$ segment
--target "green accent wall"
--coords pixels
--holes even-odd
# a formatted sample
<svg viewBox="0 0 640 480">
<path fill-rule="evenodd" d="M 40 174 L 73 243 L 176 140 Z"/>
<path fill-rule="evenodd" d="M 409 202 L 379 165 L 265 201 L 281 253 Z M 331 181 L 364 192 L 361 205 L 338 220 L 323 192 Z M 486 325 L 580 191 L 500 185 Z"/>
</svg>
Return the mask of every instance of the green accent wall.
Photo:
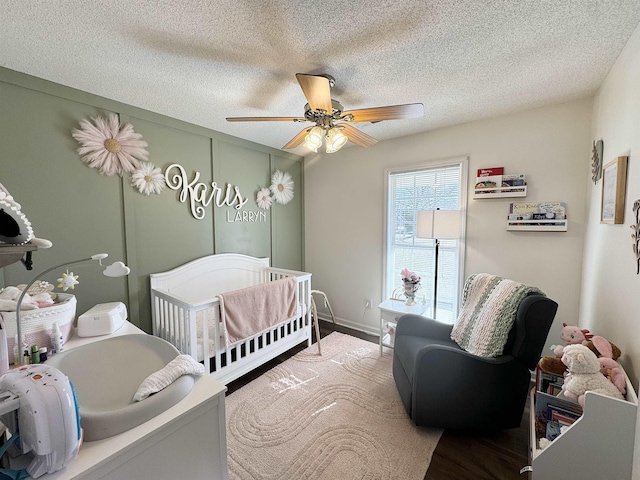
<svg viewBox="0 0 640 480">
<path fill-rule="evenodd" d="M 78 301 L 78 315 L 98 303 L 121 301 L 127 304 L 131 322 L 151 332 L 149 274 L 168 270 L 196 258 L 214 253 L 232 252 L 271 258 L 272 266 L 303 270 L 304 230 L 302 157 L 40 79 L 9 70 L 0 68 L 0 181 L 11 193 L 31 222 L 36 236 L 51 239 L 54 247 L 33 253 L 34 269 L 28 272 L 20 262 L 0 269 L 0 286 L 15 285 L 29 281 L 46 268 L 103 252 L 109 253 L 108 263 L 121 259 L 133 269 L 129 277 L 114 279 L 102 276 L 102 270 L 88 263 L 69 266 L 69 271 L 79 275 L 79 283 L 73 291 Z M 163 170 L 171 164 L 181 164 L 191 180 L 195 172 L 201 172 L 199 181 L 211 186 L 212 180 L 224 190 L 227 183 L 237 187 L 248 201 L 240 210 L 227 206 L 207 205 L 203 220 L 193 218 L 188 202 L 179 202 L 180 191 L 167 188 L 159 195 L 143 195 L 130 185 L 130 175 L 106 177 L 82 162 L 77 151 L 79 145 L 70 134 L 83 118 L 118 113 L 121 123 L 129 122 L 148 144 L 149 160 Z M 295 183 L 294 198 L 287 206 L 274 203 L 268 211 L 257 208 L 254 197 L 260 188 L 269 186 L 272 173 L 276 170 L 288 171 Z M 49 274 L 45 279 L 53 284 L 62 271 Z"/>
<path fill-rule="evenodd" d="M 303 195 L 296 195 L 291 202 L 284 206 L 278 205 L 272 206 L 271 236 L 272 258 L 273 264 L 283 268 L 295 269 L 304 263 L 304 243 L 298 240 L 298 231 L 302 237 L 304 233 L 303 217 L 304 213 Z M 275 154 L 272 157 L 272 171 L 278 170 L 290 173 L 295 185 L 303 185 L 303 167 L 302 162 Z"/>
<path fill-rule="evenodd" d="M 270 236 L 270 228 L 271 210 L 266 212 L 267 221 L 254 221 L 255 217 L 246 221 L 230 221 L 243 211 L 255 213 L 261 211 L 255 203 L 255 196 L 259 188 L 270 185 L 270 155 L 258 150 L 252 150 L 227 142 L 221 141 L 216 143 L 214 150 L 214 177 L 221 179 L 239 179 L 234 182 L 239 188 L 241 192 L 252 192 L 252 197 L 241 211 L 232 206 L 224 206 L 214 211 L 215 249 L 216 253 L 226 253 L 241 250 L 252 256 L 260 257 L 269 256 L 271 247 Z M 223 160 L 229 158 L 237 159 L 233 162 Z"/>
</svg>

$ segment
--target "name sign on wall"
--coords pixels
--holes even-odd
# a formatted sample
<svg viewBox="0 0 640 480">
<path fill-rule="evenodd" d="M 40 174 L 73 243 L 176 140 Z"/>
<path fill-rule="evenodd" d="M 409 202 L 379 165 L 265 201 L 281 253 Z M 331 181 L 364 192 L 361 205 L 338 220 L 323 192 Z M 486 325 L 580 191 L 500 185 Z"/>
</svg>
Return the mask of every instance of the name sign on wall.
<svg viewBox="0 0 640 480">
<path fill-rule="evenodd" d="M 189 202 L 191 214 L 197 219 L 203 219 L 206 212 L 205 208 L 213 203 L 218 207 L 229 206 L 238 211 L 234 215 L 227 212 L 226 216 L 227 222 L 249 222 L 266 221 L 266 213 L 257 211 L 239 211 L 248 202 L 248 198 L 243 197 L 238 186 L 233 186 L 228 182 L 223 188 L 213 181 L 208 184 L 200 181 L 200 172 L 194 172 L 193 177 L 190 181 L 184 168 L 178 164 L 172 164 L 166 168 L 164 174 L 167 187 L 171 189 L 180 191 L 179 201 L 183 203 Z"/>
</svg>

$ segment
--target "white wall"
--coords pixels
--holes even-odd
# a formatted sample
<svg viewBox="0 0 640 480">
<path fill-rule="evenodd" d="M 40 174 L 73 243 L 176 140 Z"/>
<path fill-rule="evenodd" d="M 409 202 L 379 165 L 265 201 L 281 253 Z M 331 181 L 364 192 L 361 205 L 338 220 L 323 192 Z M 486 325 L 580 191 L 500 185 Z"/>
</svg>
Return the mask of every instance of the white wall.
<svg viewBox="0 0 640 480">
<path fill-rule="evenodd" d="M 619 156 L 629 155 L 624 224 L 618 225 L 600 224 L 600 210 L 602 181 L 589 185 L 589 206 L 585 245 L 581 309 L 582 327 L 607 338 L 621 348 L 623 354 L 620 360 L 637 389 L 637 381 L 640 370 L 640 277 L 636 272 L 636 263 L 633 255 L 630 224 L 635 223 L 635 216 L 632 210 L 633 203 L 640 198 L 640 97 L 640 27 L 634 33 L 606 79 L 594 101 L 592 140 L 603 139 L 605 163 Z"/>
<path fill-rule="evenodd" d="M 594 101 L 592 132 L 592 139 L 603 139 L 605 163 L 619 156 L 629 156 L 624 223 L 620 225 L 599 224 L 602 181 L 589 187 L 589 204 L 584 253 L 581 308 L 581 326 L 614 342 L 622 349 L 621 362 L 637 391 L 640 371 L 640 275 L 636 274 L 636 262 L 633 254 L 630 225 L 636 221 L 632 209 L 633 203 L 640 198 L 640 102 L 640 25 L 633 34 L 602 85 Z M 634 455 L 633 479 L 640 479 L 640 417 L 638 417 Z"/>
<path fill-rule="evenodd" d="M 367 149 L 352 147 L 334 154 L 310 156 L 305 159 L 305 268 L 313 274 L 314 288 L 326 291 L 339 323 L 374 332 L 378 329 L 378 310 L 364 311 L 364 298 L 372 298 L 376 306 L 381 300 L 383 270 L 384 168 L 417 164 L 449 157 L 469 156 L 469 189 L 465 275 L 481 272 L 493 273 L 541 288 L 548 296 L 560 303 L 549 344 L 558 342 L 561 322 L 575 324 L 578 320 L 582 255 L 587 199 L 586 181 L 590 174 L 592 98 L 551 106 L 382 142 Z M 569 232 L 506 232 L 506 220 L 510 201 L 566 201 L 569 220 Z M 492 199 L 474 200 L 472 190 L 477 168 L 505 166 L 505 173 L 525 173 L 529 187 L 527 199 Z"/>
</svg>

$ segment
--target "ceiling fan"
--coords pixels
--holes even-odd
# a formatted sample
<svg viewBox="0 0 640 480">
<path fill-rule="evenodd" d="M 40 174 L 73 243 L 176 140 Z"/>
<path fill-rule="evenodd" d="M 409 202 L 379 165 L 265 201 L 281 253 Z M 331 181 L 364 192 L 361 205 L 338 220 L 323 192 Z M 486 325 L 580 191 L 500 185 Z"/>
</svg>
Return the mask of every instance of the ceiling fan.
<svg viewBox="0 0 640 480">
<path fill-rule="evenodd" d="M 330 90 L 335 84 L 334 78 L 328 74 L 312 75 L 297 73 L 296 77 L 308 102 L 305 106 L 304 117 L 227 117 L 226 121 L 233 122 L 264 121 L 307 122 L 315 123 L 315 126 L 305 128 L 286 144 L 282 149 L 293 149 L 304 143 L 307 148 L 316 151 L 322 144 L 323 136 L 325 140 L 327 154 L 338 151 L 348 140 L 363 148 L 374 145 L 377 140 L 352 126 L 351 123 L 366 122 L 376 123 L 384 120 L 418 118 L 424 116 L 424 107 L 422 103 L 405 104 L 401 105 L 377 107 L 345 111 L 342 105 L 337 101 L 331 98 Z"/>
</svg>

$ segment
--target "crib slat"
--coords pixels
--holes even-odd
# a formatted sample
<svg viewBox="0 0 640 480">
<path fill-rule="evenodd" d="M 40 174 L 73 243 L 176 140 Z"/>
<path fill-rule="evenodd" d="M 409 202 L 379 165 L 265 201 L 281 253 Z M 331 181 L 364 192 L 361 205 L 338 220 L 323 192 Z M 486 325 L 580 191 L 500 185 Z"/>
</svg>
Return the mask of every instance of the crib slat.
<svg viewBox="0 0 640 480">
<path fill-rule="evenodd" d="M 209 359 L 211 355 L 209 339 L 209 329 L 208 327 L 210 319 L 209 318 L 209 313 L 210 309 L 202 309 L 202 333 L 203 355 L 205 370 L 207 374 L 211 373 L 211 367 Z M 194 317 L 190 325 L 196 325 L 195 312 L 194 313 Z"/>
</svg>

